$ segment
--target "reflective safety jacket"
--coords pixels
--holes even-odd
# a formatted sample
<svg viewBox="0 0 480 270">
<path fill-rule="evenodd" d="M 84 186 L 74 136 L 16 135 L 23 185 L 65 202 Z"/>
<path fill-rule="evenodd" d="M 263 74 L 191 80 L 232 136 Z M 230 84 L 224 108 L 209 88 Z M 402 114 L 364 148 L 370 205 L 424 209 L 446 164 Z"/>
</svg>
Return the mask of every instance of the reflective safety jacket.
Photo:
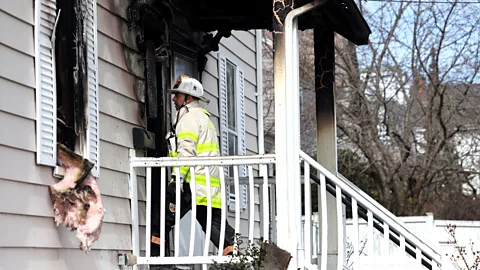
<svg viewBox="0 0 480 270">
<path fill-rule="evenodd" d="M 176 143 L 176 147 L 170 152 L 170 156 L 175 157 L 211 157 L 220 155 L 219 149 L 217 132 L 213 122 L 209 119 L 210 113 L 203 109 L 197 100 L 182 107 L 172 123 L 175 123 Z M 195 166 L 196 201 L 197 205 L 208 205 L 207 196 L 207 192 L 205 170 L 204 166 Z M 215 208 L 221 208 L 221 195 L 220 188 L 219 171 L 217 166 L 209 166 L 209 170 L 212 200 L 211 205 Z M 191 182 L 190 170 L 189 167 L 180 167 L 180 174 L 186 182 Z M 175 174 L 177 169 L 175 167 L 172 173 Z"/>
</svg>

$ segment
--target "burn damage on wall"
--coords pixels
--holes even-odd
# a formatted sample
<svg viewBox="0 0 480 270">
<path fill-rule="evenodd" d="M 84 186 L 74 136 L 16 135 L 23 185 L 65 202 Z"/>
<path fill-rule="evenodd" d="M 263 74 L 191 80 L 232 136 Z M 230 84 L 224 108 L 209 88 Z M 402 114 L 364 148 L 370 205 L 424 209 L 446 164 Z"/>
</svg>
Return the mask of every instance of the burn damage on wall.
<svg viewBox="0 0 480 270">
<path fill-rule="evenodd" d="M 56 31 L 55 46 L 55 52 L 57 87 L 57 140 L 73 151 L 80 149 L 75 149 L 79 143 L 85 141 L 87 125 L 86 110 L 86 103 L 88 90 L 87 75 L 87 44 L 84 26 L 87 14 L 87 8 L 85 0 L 57 0 L 57 8 L 59 15 Z"/>
<path fill-rule="evenodd" d="M 140 99 L 145 101 L 145 110 L 147 118 L 147 127 L 144 131 L 146 136 L 138 137 L 141 133 L 136 130 L 134 133 L 135 137 L 134 144 L 142 148 L 149 144 L 148 156 L 163 156 L 167 155 L 163 139 L 169 128 L 169 122 L 167 109 L 170 98 L 164 90 L 171 82 L 170 76 L 173 53 L 189 54 L 196 62 L 199 81 L 207 63 L 207 54 L 212 51 L 218 51 L 221 38 L 230 36 L 230 30 L 218 31 L 215 35 L 192 29 L 186 14 L 181 11 L 176 4 L 169 1 L 139 0 L 131 0 L 127 10 L 127 15 L 130 29 L 137 33 L 137 46 L 144 56 L 145 74 L 145 91 Z M 155 145 L 152 150 L 152 144 L 145 142 L 155 135 Z"/>
<path fill-rule="evenodd" d="M 54 33 L 55 43 L 55 58 L 57 93 L 57 162 L 64 170 L 63 177 L 61 181 L 50 186 L 49 190 L 54 212 L 54 220 L 57 227 L 61 224 L 75 232 L 81 249 L 88 253 L 93 243 L 99 239 L 105 210 L 103 206 L 97 181 L 91 172 L 94 164 L 81 156 L 85 147 L 87 127 L 87 105 L 88 91 L 87 68 L 87 43 L 86 26 L 88 13 L 86 0 L 56 0 L 58 19 Z"/>
</svg>

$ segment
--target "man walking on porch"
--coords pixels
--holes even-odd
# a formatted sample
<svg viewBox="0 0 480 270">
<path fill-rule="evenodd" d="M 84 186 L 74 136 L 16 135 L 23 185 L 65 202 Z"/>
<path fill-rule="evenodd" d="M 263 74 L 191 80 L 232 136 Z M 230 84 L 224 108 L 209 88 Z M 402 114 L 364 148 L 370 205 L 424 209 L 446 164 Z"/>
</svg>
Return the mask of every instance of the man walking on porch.
<svg viewBox="0 0 480 270">
<path fill-rule="evenodd" d="M 171 157 L 206 157 L 219 156 L 218 138 L 216 129 L 213 123 L 209 118 L 210 114 L 200 105 L 199 101 L 210 102 L 203 95 L 203 85 L 197 80 L 182 74 L 177 80 L 173 88 L 168 90 L 174 95 L 173 100 L 177 112 L 172 124 L 172 131 L 166 136 Z M 166 201 L 165 228 L 167 234 L 175 224 L 175 214 L 179 211 L 182 218 L 192 207 L 192 199 L 196 201 L 197 208 L 196 217 L 205 233 L 207 227 L 207 210 L 208 204 L 206 180 L 206 167 L 197 165 L 194 169 L 195 189 L 195 198 L 192 198 L 190 186 L 191 176 L 189 167 L 180 167 L 178 178 L 180 182 L 181 190 L 176 190 L 177 168 L 173 168 L 173 176 L 167 188 Z M 217 166 L 209 166 L 211 200 L 212 212 L 211 240 L 217 248 L 224 248 L 224 255 L 231 254 L 235 230 L 226 222 L 224 247 L 219 247 L 221 224 L 221 195 L 219 175 L 219 170 Z M 160 223 L 159 211 L 153 211 L 152 243 L 159 245 L 164 241 L 160 242 Z M 181 192 L 181 209 L 176 209 L 176 192 Z"/>
</svg>

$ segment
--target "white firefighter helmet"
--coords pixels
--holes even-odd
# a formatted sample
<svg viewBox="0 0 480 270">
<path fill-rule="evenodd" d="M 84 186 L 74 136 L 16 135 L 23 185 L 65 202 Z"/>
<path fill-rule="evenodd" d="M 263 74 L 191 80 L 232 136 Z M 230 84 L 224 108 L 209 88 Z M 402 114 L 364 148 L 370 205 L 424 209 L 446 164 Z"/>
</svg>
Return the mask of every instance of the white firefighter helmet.
<svg viewBox="0 0 480 270">
<path fill-rule="evenodd" d="M 203 96 L 204 90 L 202 84 L 197 80 L 186 75 L 182 74 L 178 77 L 178 78 L 175 84 L 172 89 L 168 89 L 167 91 L 171 93 L 182 93 L 197 98 L 202 101 L 207 103 L 211 102 L 209 100 L 204 97 Z"/>
</svg>

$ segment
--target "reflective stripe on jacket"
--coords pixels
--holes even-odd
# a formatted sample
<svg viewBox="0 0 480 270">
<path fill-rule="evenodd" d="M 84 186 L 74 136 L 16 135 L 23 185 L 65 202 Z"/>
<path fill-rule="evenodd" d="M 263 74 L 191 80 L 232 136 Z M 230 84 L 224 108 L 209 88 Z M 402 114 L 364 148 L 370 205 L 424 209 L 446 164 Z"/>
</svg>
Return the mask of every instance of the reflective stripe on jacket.
<svg viewBox="0 0 480 270">
<path fill-rule="evenodd" d="M 178 117 L 178 123 L 176 118 L 173 120 L 176 125 L 175 130 L 177 138 L 176 152 L 171 152 L 169 156 L 176 157 L 192 157 L 196 156 L 200 157 L 215 156 L 220 156 L 217 132 L 213 122 L 209 119 L 210 114 L 204 109 L 200 105 L 198 101 L 194 101 L 182 107 L 176 117 Z M 205 170 L 204 166 L 195 166 L 196 204 L 208 206 L 207 193 Z M 219 171 L 217 166 L 209 166 L 210 179 L 212 200 L 211 205 L 215 208 L 221 208 L 221 197 L 220 188 Z M 187 182 L 191 182 L 189 167 L 180 167 L 180 173 Z M 175 167 L 172 174 L 177 173 Z"/>
</svg>

